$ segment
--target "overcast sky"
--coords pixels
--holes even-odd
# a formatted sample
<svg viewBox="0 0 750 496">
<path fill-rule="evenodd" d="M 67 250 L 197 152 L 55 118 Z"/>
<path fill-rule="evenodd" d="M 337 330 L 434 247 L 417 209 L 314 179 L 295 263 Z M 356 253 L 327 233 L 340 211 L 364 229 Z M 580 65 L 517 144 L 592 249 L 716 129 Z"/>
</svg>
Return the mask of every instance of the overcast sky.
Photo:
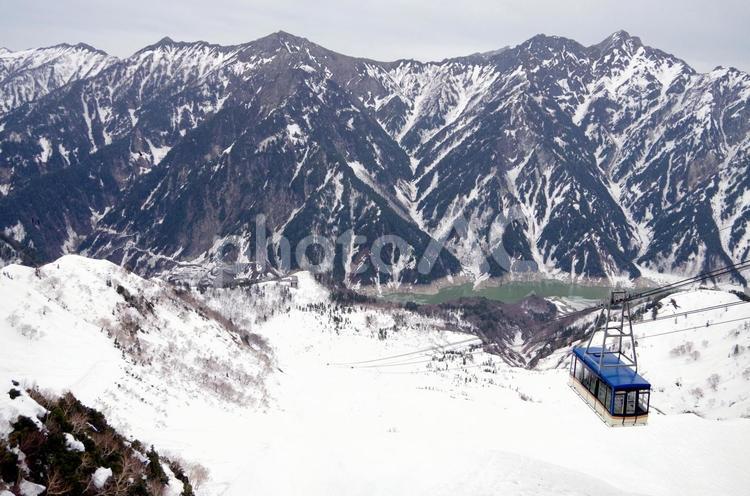
<svg viewBox="0 0 750 496">
<path fill-rule="evenodd" d="M 167 35 L 177 40 L 203 40 L 223 44 L 247 42 L 279 30 L 302 36 L 337 52 L 383 60 L 406 58 L 435 60 L 518 44 L 538 33 L 566 36 L 588 45 L 599 41 L 618 29 L 624 29 L 648 43 L 682 58 L 699 70 L 706 71 L 718 65 L 729 65 L 750 71 L 750 2 L 737 0 L 698 1 L 692 0 L 474 0 L 452 1 L 430 0 L 314 0 L 300 1 L 278 0 L 168 0 L 0 0 L 0 45 L 15 50 L 67 42 L 85 42 L 115 55 L 125 56 Z"/>
</svg>

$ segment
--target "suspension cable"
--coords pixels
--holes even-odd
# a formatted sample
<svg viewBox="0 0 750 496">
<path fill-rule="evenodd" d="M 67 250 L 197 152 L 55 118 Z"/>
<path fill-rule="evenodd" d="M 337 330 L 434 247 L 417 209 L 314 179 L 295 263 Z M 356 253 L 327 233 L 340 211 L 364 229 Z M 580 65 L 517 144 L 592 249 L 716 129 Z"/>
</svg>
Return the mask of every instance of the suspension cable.
<svg viewBox="0 0 750 496">
<path fill-rule="evenodd" d="M 481 338 L 476 336 L 468 339 L 443 345 L 436 345 L 431 347 L 400 354 L 376 358 L 374 359 L 350 362 L 334 362 L 327 364 L 334 366 L 350 366 L 354 365 L 367 364 L 395 359 L 414 355 L 423 354 L 427 352 L 431 352 L 438 351 L 442 349 L 446 349 L 475 341 L 481 342 Z"/>
</svg>

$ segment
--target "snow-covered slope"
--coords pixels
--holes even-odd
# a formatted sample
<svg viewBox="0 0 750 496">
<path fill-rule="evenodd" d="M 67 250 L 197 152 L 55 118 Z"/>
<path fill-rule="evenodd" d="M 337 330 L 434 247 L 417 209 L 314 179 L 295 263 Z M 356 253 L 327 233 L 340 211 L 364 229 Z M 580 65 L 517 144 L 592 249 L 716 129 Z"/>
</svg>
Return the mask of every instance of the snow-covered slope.
<svg viewBox="0 0 750 496">
<path fill-rule="evenodd" d="M 12 424 L 16 422 L 21 415 L 37 422 L 39 417 L 43 416 L 47 410 L 37 403 L 24 392 L 19 390 L 20 395 L 13 399 L 7 394 L 0 395 L 0 439 L 7 439 L 7 435 L 12 431 Z M 13 389 L 14 385 L 11 381 L 3 383 L 3 388 Z"/>
<path fill-rule="evenodd" d="M 639 370 L 652 384 L 655 391 L 652 404 L 661 412 L 672 414 L 690 412 L 712 419 L 750 418 L 750 304 L 733 293 L 716 289 L 696 288 L 669 295 L 661 299 L 656 310 L 651 308 L 635 320 L 633 327 L 636 338 Z M 553 352 L 537 366 L 541 369 L 569 367 L 569 358 L 564 349 Z M 596 314 L 591 314 L 572 325 L 591 324 Z M 632 308 L 639 315 L 643 304 Z"/>
<path fill-rule="evenodd" d="M 497 357 L 456 345 L 461 353 L 445 355 L 428 349 L 436 344 L 466 341 L 466 335 L 435 330 L 439 323 L 404 313 L 395 329 L 392 312 L 355 308 L 352 313 L 331 308 L 320 289 L 303 280 L 286 305 L 272 295 L 270 307 L 279 310 L 256 321 L 258 295 L 244 296 L 225 290 L 205 294 L 212 307 L 252 321 L 254 328 L 275 348 L 282 374 L 274 394 L 280 408 L 243 425 L 250 447 L 237 457 L 256 468 L 245 472 L 236 464 L 238 475 L 228 487 L 228 494 L 249 490 L 270 494 L 350 492 L 357 494 L 391 494 L 405 489 L 417 494 L 490 494 L 500 489 L 512 494 L 598 494 L 702 494 L 707 491 L 736 495 L 750 478 L 735 462 L 749 455 L 750 421 L 736 418 L 749 412 L 738 408 L 728 415 L 732 420 L 717 422 L 682 413 L 680 399 L 657 391 L 653 402 L 670 415 L 653 414 L 647 429 L 608 430 L 567 386 L 567 370 L 532 371 L 510 367 Z M 294 471 L 295 478 L 263 477 L 280 466 Z M 673 344 L 652 339 L 654 352 L 668 354 Z M 711 361 L 718 370 L 734 370 L 734 361 Z M 750 390 L 750 381 L 733 385 L 738 395 Z M 644 354 L 643 363 L 656 367 L 650 356 Z M 267 286 L 267 296 L 280 290 Z M 426 349 L 422 354 L 400 355 Z"/>
<path fill-rule="evenodd" d="M 145 281 L 108 262 L 67 256 L 37 270 L 15 265 L 3 268 L 0 274 L 0 334 L 3 345 L 2 376 L 60 392 L 70 388 L 84 402 L 111 415 L 113 422 L 129 424 L 147 420 L 158 426 L 167 422 L 171 408 L 180 407 L 189 397 L 202 396 L 208 404 L 228 405 L 236 408 L 261 405 L 266 401 L 265 381 L 274 363 L 261 340 L 221 319 L 217 320 L 190 299 L 179 295 L 161 283 Z"/>
<path fill-rule="evenodd" d="M 223 289 L 191 294 L 205 315 L 219 314 L 262 338 L 275 356 L 273 379 L 266 379 L 269 400 L 264 407 L 249 405 L 240 408 L 204 384 L 197 385 L 180 374 L 180 362 L 191 362 L 191 353 L 234 356 L 231 366 L 258 369 L 259 352 L 239 347 L 230 333 L 183 306 L 165 297 L 161 283 L 145 282 L 105 262 L 66 257 L 39 271 L 11 266 L 0 277 L 3 313 L 14 317 L 1 323 L 0 375 L 73 390 L 106 411 L 118 428 L 178 457 L 207 466 L 211 477 L 197 490 L 200 495 L 291 494 L 497 494 L 635 494 L 666 495 L 741 494 L 750 482 L 750 475 L 739 461 L 750 457 L 750 422 L 746 402 L 716 410 L 719 421 L 684 413 L 684 396 L 668 386 L 677 374 L 688 384 L 700 384 L 709 369 L 732 382 L 706 401 L 736 399 L 750 384 L 738 366 L 748 355 L 722 358 L 735 343 L 747 342 L 747 331 L 741 328 L 738 338 L 721 329 L 706 348 L 687 332 L 641 340 L 641 359 L 645 374 L 657 387 L 652 401 L 665 415 L 652 411 L 647 428 L 608 429 L 567 386 L 567 369 L 531 370 L 517 368 L 470 345 L 478 342 L 449 322 L 388 307 L 342 307 L 329 301 L 328 294 L 308 273 L 298 273 L 298 287 L 271 282 L 244 289 Z M 92 320 L 131 312 L 115 290 L 118 284 L 154 303 L 154 317 L 142 320 L 146 332 L 139 335 L 149 363 L 135 366 L 112 350 L 112 340 Z M 675 346 L 695 340 L 701 352 L 699 372 L 685 371 L 685 356 L 669 357 Z M 682 309 L 708 301 L 729 301 L 722 293 L 688 293 L 674 298 Z M 66 336 L 92 343 L 87 347 L 64 344 Z M 673 319 L 658 320 L 660 333 L 674 328 Z M 454 343 L 455 353 L 446 353 L 434 347 Z M 250 395 L 259 388 L 252 383 L 241 390 Z"/>
<path fill-rule="evenodd" d="M 641 370 L 655 386 L 655 406 L 669 413 L 691 411 L 713 418 L 750 418 L 750 303 L 746 303 L 730 293 L 708 290 L 697 290 L 675 294 L 665 301 L 665 306 L 658 312 L 657 321 L 649 321 L 651 315 L 647 315 L 643 323 L 635 327 Z M 718 306 L 715 310 L 679 316 L 690 310 Z"/>
</svg>

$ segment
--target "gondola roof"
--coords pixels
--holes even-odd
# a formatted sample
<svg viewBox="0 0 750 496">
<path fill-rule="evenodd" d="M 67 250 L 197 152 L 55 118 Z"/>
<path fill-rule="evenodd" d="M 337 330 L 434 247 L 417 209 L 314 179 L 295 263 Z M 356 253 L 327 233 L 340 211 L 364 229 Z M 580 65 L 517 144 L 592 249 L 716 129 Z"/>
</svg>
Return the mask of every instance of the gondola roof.
<svg viewBox="0 0 750 496">
<path fill-rule="evenodd" d="M 637 389 L 650 388 L 651 384 L 631 368 L 627 367 L 624 363 L 620 361 L 616 354 L 604 353 L 603 364 L 601 371 L 599 367 L 599 359 L 601 354 L 602 348 L 593 346 L 588 349 L 588 354 L 585 347 L 573 348 L 573 354 L 586 364 L 591 370 L 613 389 Z M 613 367 L 618 364 L 624 365 L 619 367 Z"/>
</svg>

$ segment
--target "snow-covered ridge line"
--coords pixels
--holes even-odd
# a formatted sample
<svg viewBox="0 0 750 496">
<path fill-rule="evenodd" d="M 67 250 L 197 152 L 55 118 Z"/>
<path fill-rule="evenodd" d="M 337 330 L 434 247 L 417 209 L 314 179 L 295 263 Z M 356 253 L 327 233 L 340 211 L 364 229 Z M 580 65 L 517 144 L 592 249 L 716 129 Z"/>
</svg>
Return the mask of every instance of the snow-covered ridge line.
<svg viewBox="0 0 750 496">
<path fill-rule="evenodd" d="M 641 40 L 619 31 L 600 44 L 587 47 L 566 38 L 541 36 L 500 52 L 425 63 L 410 61 L 383 63 L 341 55 L 287 33 L 276 33 L 249 43 L 229 47 L 164 39 L 74 85 L 65 86 L 4 117 L 0 123 L 0 153 L 15 166 L 2 175 L 2 197 L 42 185 L 46 173 L 97 163 L 80 193 L 96 205 L 71 205 L 59 222 L 33 227 L 33 219 L 48 215 L 18 208 L 0 229 L 21 225 L 29 234 L 17 243 L 41 260 L 51 260 L 71 248 L 69 226 L 87 253 L 132 265 L 143 274 L 162 271 L 176 252 L 186 260 L 209 256 L 209 237 L 246 234 L 245 218 L 266 214 L 293 243 L 313 231 L 397 234 L 420 251 L 428 238 L 437 238 L 462 216 L 470 226 L 463 240 L 452 239 L 435 275 L 400 270 L 397 283 L 424 283 L 462 273 L 472 273 L 477 281 L 502 276 L 506 267 L 483 263 L 502 243 L 513 259 L 533 262 L 544 275 L 618 279 L 637 277 L 645 272 L 692 273 L 746 257 L 750 246 L 747 170 L 750 76 L 730 69 L 699 75 L 680 59 L 643 44 Z M 202 229 L 201 236 L 175 220 L 183 205 L 203 205 L 211 197 L 218 211 L 187 212 Z M 357 166 L 359 182 L 349 174 L 329 174 L 332 156 Z M 507 237 L 504 218 L 515 211 L 522 216 Z M 88 211 L 108 209 L 112 214 L 93 223 Z M 368 273 L 352 284 L 387 283 Z M 247 200 L 249 209 L 241 220 L 234 205 Z M 230 187 L 229 176 L 246 181 L 242 188 Z M 62 123 L 58 130 L 48 127 L 49 120 Z M 276 191 L 284 191 L 283 201 L 277 202 Z M 340 272 L 351 278 L 351 266 Z M 264 164 L 277 163 L 272 173 Z"/>
<path fill-rule="evenodd" d="M 115 63 L 118 59 L 88 45 L 82 44 L 72 45 L 62 44 L 49 47 L 11 52 L 9 51 L 0 52 L 0 116 L 26 103 L 32 102 L 65 85 L 75 81 L 95 76 L 108 67 Z"/>
</svg>

